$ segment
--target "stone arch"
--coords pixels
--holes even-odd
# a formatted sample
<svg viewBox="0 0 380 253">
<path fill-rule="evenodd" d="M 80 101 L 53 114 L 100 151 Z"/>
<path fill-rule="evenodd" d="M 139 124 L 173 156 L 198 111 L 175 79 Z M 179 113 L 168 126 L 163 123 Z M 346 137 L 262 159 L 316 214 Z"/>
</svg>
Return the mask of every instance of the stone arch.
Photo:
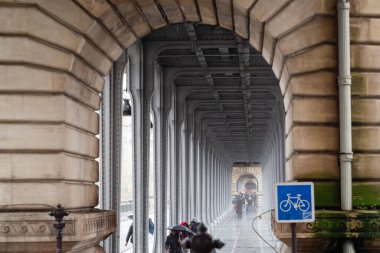
<svg viewBox="0 0 380 253">
<path fill-rule="evenodd" d="M 240 176 L 237 180 L 236 186 L 237 184 L 236 190 L 239 191 L 240 191 L 241 188 L 239 188 L 239 181 L 240 183 L 243 179 L 247 179 L 244 181 L 252 181 L 254 184 L 254 190 L 258 190 L 258 180 L 254 175 L 250 174 L 244 174 Z"/>
<path fill-rule="evenodd" d="M 93 91 L 101 92 L 104 82 L 101 76 L 108 73 L 112 65 L 112 61 L 117 59 L 126 48 L 153 30 L 171 23 L 192 22 L 214 25 L 233 30 L 242 37 L 249 39 L 251 45 L 257 49 L 272 66 L 275 74 L 280 81 L 280 85 L 284 98 L 284 106 L 286 111 L 287 159 L 287 180 L 310 178 L 314 177 L 302 169 L 306 159 L 318 162 L 322 159 L 328 163 L 317 168 L 329 173 L 329 178 L 336 178 L 337 174 L 336 155 L 332 156 L 326 153 L 337 151 L 338 141 L 336 134 L 337 110 L 335 76 L 336 61 L 335 34 L 335 1 L 318 0 L 306 1 L 229 1 L 229 5 L 221 1 L 215 1 L 215 5 L 210 1 L 161 1 L 135 1 L 88 1 L 80 0 L 64 3 L 54 3 L 44 0 L 18 1 L 24 5 L 9 5 L 3 8 L 4 15 L 11 13 L 19 14 L 5 27 L 3 43 L 7 49 L 2 60 L 14 62 L 16 66 L 3 66 L 3 72 L 33 73 L 34 77 L 43 76 L 49 80 L 61 80 L 68 85 L 61 85 L 60 90 L 56 91 L 52 88 L 38 88 L 38 84 L 31 89 L 45 92 L 60 92 L 87 105 L 92 102 L 93 109 L 99 109 L 99 99 Z M 5 90 L 27 90 L 30 85 L 23 84 L 18 87 L 5 87 Z M 85 96 L 78 96 L 78 92 L 69 91 L 69 85 L 78 87 Z M 323 141 L 309 145 L 315 135 L 321 137 Z M 307 156 L 295 154 L 314 150 L 318 152 Z M 8 79 L 6 83 L 20 83 L 23 81 Z M 25 23 L 36 25 L 28 29 Z M 23 51 L 23 54 L 12 54 L 18 51 Z M 310 126 L 313 124 L 323 125 L 318 127 Z M 37 29 L 43 24 L 44 29 Z M 315 106 L 322 101 L 322 106 Z M 40 67 L 49 69 L 44 71 Z"/>
<path fill-rule="evenodd" d="M 96 206 L 98 202 L 96 182 L 99 176 L 97 161 L 99 140 L 95 137 L 99 132 L 99 117 L 95 111 L 99 109 L 104 82 L 103 76 L 109 73 L 115 60 L 138 39 L 157 29 L 170 23 L 197 22 L 210 25 L 217 25 L 234 31 L 243 38 L 249 39 L 251 45 L 261 52 L 272 68 L 280 83 L 286 112 L 287 180 L 319 180 L 322 174 L 323 179 L 335 180 L 338 176 L 337 154 L 338 150 L 337 110 L 335 76 L 336 61 L 335 2 L 330 0 L 288 1 L 279 0 L 183 1 L 168 0 L 164 1 L 79 0 L 67 1 L 35 0 L 19 0 L 1 5 L 0 16 L 7 19 L 6 25 L 1 27 L 0 45 L 3 49 L 0 55 L 0 107 L 5 109 L 0 111 L 1 154 L 0 159 L 5 164 L 0 189 L 7 197 L 0 200 L 0 210 L 23 210 L 34 211 L 51 208 L 58 200 L 67 208 L 88 210 Z M 313 163 L 314 170 L 304 170 Z M 39 194 L 49 192 L 43 199 Z"/>
<path fill-rule="evenodd" d="M 256 166 L 252 166 L 244 167 L 234 166 L 232 172 L 232 176 L 231 180 L 232 180 L 231 194 L 234 195 L 238 194 L 237 187 L 238 189 L 238 183 L 239 179 L 245 176 L 250 175 L 257 179 L 258 184 L 257 185 L 257 190 L 261 192 L 263 188 L 262 183 L 262 171 L 261 167 Z"/>
</svg>

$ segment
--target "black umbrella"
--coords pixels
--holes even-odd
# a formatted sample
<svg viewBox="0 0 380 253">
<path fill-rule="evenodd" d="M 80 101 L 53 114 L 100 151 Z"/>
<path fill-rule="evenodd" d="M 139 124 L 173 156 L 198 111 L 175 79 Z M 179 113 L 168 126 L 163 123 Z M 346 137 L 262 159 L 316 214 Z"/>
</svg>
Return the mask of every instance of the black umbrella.
<svg viewBox="0 0 380 253">
<path fill-rule="evenodd" d="M 127 216 L 128 218 L 133 220 L 133 214 L 131 214 Z"/>
<path fill-rule="evenodd" d="M 167 228 L 169 230 L 181 232 L 184 232 L 190 234 L 194 234 L 193 231 L 192 231 L 188 228 L 184 226 L 178 225 L 173 225 L 175 226 L 171 226 Z"/>
</svg>

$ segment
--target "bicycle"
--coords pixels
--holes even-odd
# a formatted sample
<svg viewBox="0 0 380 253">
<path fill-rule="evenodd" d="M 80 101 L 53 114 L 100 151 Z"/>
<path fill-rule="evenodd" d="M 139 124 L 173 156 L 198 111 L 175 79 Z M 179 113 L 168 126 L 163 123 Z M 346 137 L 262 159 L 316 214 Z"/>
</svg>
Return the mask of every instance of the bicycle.
<svg viewBox="0 0 380 253">
<path fill-rule="evenodd" d="M 309 209 L 310 205 L 310 203 L 306 200 L 301 199 L 301 194 L 297 194 L 297 197 L 291 197 L 291 195 L 289 192 L 287 195 L 288 199 L 280 202 L 280 210 L 284 212 L 289 212 L 292 206 L 296 209 L 295 210 L 301 209 L 299 210 L 303 211 L 307 211 Z"/>
</svg>

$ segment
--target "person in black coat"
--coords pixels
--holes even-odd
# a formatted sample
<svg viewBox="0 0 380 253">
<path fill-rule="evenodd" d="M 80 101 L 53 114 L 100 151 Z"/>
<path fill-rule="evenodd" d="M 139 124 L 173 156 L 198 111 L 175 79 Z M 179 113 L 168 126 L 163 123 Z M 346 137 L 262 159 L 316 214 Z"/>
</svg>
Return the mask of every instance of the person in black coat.
<svg viewBox="0 0 380 253">
<path fill-rule="evenodd" d="M 127 234 L 125 246 L 127 246 L 129 241 L 129 239 L 132 244 L 133 242 L 133 222 L 130 226 Z M 153 235 L 154 231 L 154 225 L 151 219 L 149 217 L 149 233 Z"/>
<path fill-rule="evenodd" d="M 196 218 L 192 218 L 190 225 L 190 228 L 195 235 L 198 231 L 198 227 L 200 224 L 197 220 Z"/>
<path fill-rule="evenodd" d="M 171 232 L 167 237 L 165 242 L 165 246 L 166 252 L 173 253 L 180 253 L 184 252 L 182 250 L 180 238 L 180 234 L 176 231 L 171 231 Z"/>
<path fill-rule="evenodd" d="M 127 246 L 130 239 L 131 243 L 133 243 L 133 222 L 130 226 L 127 234 L 125 246 Z"/>
</svg>

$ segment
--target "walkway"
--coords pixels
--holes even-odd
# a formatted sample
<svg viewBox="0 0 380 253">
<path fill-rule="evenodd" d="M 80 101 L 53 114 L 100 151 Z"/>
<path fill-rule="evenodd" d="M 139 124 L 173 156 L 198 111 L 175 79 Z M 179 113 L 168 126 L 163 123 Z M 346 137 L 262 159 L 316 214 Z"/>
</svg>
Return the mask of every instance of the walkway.
<svg viewBox="0 0 380 253">
<path fill-rule="evenodd" d="M 247 253 L 245 252 L 254 253 L 273 253 L 277 252 L 269 246 L 256 234 L 252 228 L 252 220 L 259 214 L 263 212 L 259 209 L 257 209 L 247 215 L 243 215 L 241 220 L 237 219 L 234 211 L 232 210 L 225 214 L 216 226 L 212 229 L 210 231 L 215 239 L 219 239 L 225 243 L 225 245 L 222 249 L 217 251 L 223 253 Z M 278 253 L 281 244 L 279 240 L 274 236 L 270 228 L 270 214 L 262 215 L 263 219 L 256 219 L 254 223 L 255 228 L 268 243 L 275 247 Z"/>
<path fill-rule="evenodd" d="M 262 213 L 261 209 L 256 209 L 248 215 L 244 214 L 241 220 L 237 219 L 233 210 L 228 211 L 220 218 L 218 223 L 209 230 L 214 239 L 219 239 L 226 244 L 221 250 L 217 250 L 218 253 L 247 253 L 245 252 L 254 253 L 275 253 L 275 251 L 269 246 L 256 234 L 252 228 L 252 221 L 258 214 Z M 276 248 L 278 253 L 281 244 L 273 234 L 270 228 L 270 215 L 269 214 L 263 215 L 261 219 L 256 219 L 254 223 L 255 228 L 266 241 Z M 129 219 L 123 219 L 122 225 L 121 238 L 122 243 L 121 248 L 121 253 L 132 253 L 132 245 L 128 244 L 128 248 L 124 246 L 124 242 L 127 231 L 131 222 Z M 153 246 L 153 236 L 149 236 L 150 247 L 150 253 Z"/>
</svg>

